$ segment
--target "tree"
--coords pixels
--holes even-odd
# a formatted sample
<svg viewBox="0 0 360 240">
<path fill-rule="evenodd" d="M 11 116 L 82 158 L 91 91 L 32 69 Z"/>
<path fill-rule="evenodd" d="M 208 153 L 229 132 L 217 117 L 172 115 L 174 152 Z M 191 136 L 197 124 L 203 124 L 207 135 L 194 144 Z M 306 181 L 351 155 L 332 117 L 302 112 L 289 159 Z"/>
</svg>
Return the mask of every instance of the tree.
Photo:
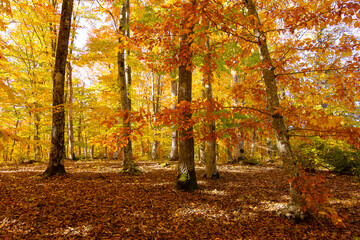
<svg viewBox="0 0 360 240">
<path fill-rule="evenodd" d="M 128 66 L 126 69 L 126 56 L 129 54 L 124 47 L 120 47 L 122 46 L 124 37 L 129 37 L 129 22 L 130 4 L 128 0 L 121 5 L 121 9 L 119 27 L 118 31 L 122 36 L 118 38 L 119 46 L 119 50 L 117 56 L 118 78 L 119 91 L 120 99 L 120 110 L 124 113 L 124 117 L 122 120 L 123 136 L 126 140 L 125 146 L 122 147 L 123 161 L 123 170 L 129 172 L 137 171 L 133 160 L 132 149 L 132 143 L 130 138 L 131 126 L 130 118 L 131 104 L 130 99 L 128 96 L 128 89 L 130 85 L 131 81 L 131 71 Z"/>
<path fill-rule="evenodd" d="M 160 110 L 160 106 L 161 86 L 161 75 L 158 75 L 156 78 L 154 74 L 153 73 L 152 80 L 152 96 L 151 94 L 153 109 L 154 117 L 154 121 L 156 121 L 156 115 Z M 152 145 L 152 153 L 151 153 L 153 161 L 158 159 L 158 154 L 159 140 L 155 138 L 160 134 L 156 133 L 155 132 L 155 137 L 154 141 Z M 154 130 L 156 131 L 157 129 L 155 126 Z"/>
<path fill-rule="evenodd" d="M 67 73 L 68 97 L 68 111 L 67 115 L 68 119 L 68 146 L 69 158 L 72 160 L 76 160 L 74 143 L 75 143 L 74 133 L 73 118 L 73 78 L 72 73 L 73 69 L 71 60 L 70 59 L 67 63 Z M 71 37 L 70 50 L 69 55 L 72 56 L 73 49 L 74 47 L 74 43 L 76 32 L 76 26 L 74 26 L 71 32 Z M 75 23 L 76 25 L 77 17 L 77 12 L 73 14 L 73 23 Z M 79 2 L 78 5 L 79 7 Z"/>
<path fill-rule="evenodd" d="M 179 157 L 178 148 L 178 131 L 175 129 L 173 129 L 171 134 L 172 138 L 171 144 L 171 148 L 170 152 L 169 157 L 171 161 L 177 161 Z M 178 94 L 178 88 L 177 86 L 178 84 L 176 80 L 172 80 L 171 83 L 171 96 L 174 98 L 176 98 Z M 170 108 L 175 109 L 176 107 L 176 103 L 173 103 L 172 107 Z"/>
<path fill-rule="evenodd" d="M 211 120 L 208 126 L 208 135 L 206 142 L 206 157 L 205 178 L 218 179 L 220 176 L 217 170 L 216 163 L 216 147 L 215 124 L 215 120 Z M 207 110 L 211 112 L 214 111 L 213 89 L 212 88 L 212 66 L 211 51 L 210 38 L 208 35 L 206 43 L 207 52 L 205 55 L 205 74 L 204 81 L 205 93 L 206 101 L 210 104 Z"/>
<path fill-rule="evenodd" d="M 298 177 L 299 173 L 299 169 L 296 163 L 293 152 L 292 152 L 287 129 L 285 126 L 283 115 L 279 111 L 280 105 L 276 82 L 276 76 L 274 70 L 275 70 L 268 48 L 266 40 L 266 34 L 261 29 L 261 21 L 258 15 L 254 2 L 251 0 L 245 0 L 244 3 L 250 17 L 252 17 L 250 21 L 253 28 L 255 40 L 259 50 L 261 63 L 263 67 L 261 69 L 266 90 L 266 94 L 269 112 L 271 113 L 272 125 L 274 129 L 277 146 L 281 160 L 286 171 L 290 178 Z M 304 219 L 305 215 L 303 211 L 304 204 L 305 204 L 300 192 L 290 183 L 290 198 L 287 209 L 283 210 L 283 215 L 292 219 Z"/>
<path fill-rule="evenodd" d="M 190 104 L 192 100 L 192 54 L 191 45 L 193 40 L 192 36 L 194 25 L 194 18 L 190 19 L 190 15 L 195 13 L 190 11 L 186 17 L 182 21 L 183 29 L 188 31 L 181 36 L 179 57 L 180 61 L 179 72 L 178 101 L 179 104 L 181 104 L 183 109 L 182 114 L 183 121 L 185 124 L 191 122 L 191 113 Z M 194 147 L 193 128 L 191 123 L 181 127 L 179 131 L 179 150 L 178 173 L 176 185 L 177 189 L 191 192 L 197 189 L 198 187 L 196 179 L 194 159 Z M 186 6 L 192 10 L 194 10 L 196 1 L 192 0 L 188 5 L 184 3 L 184 10 Z"/>
<path fill-rule="evenodd" d="M 60 24 L 55 61 L 55 64 L 53 76 L 53 108 L 52 127 L 51 142 L 50 157 L 48 166 L 44 173 L 45 178 L 57 174 L 61 175 L 66 174 L 64 164 L 65 144 L 64 139 L 65 125 L 64 96 L 65 74 L 66 64 L 68 51 L 73 5 L 73 0 L 64 0 L 62 4 Z"/>
</svg>

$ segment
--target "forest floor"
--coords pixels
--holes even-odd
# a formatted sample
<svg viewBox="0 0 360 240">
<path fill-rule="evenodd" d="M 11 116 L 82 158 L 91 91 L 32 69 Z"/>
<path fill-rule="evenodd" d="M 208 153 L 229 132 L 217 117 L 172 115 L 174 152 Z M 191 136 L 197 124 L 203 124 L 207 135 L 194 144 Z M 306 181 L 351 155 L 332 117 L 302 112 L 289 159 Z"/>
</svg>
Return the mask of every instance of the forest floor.
<svg viewBox="0 0 360 240">
<path fill-rule="evenodd" d="M 200 178 L 205 169 L 198 164 L 197 171 L 198 181 L 200 189 L 192 193 L 181 192 L 173 189 L 176 175 L 176 163 L 171 163 L 170 167 L 164 167 L 158 162 L 138 162 L 141 175 L 133 176 L 120 172 L 120 163 L 106 161 L 76 162 L 66 161 L 65 165 L 68 175 L 46 179 L 38 177 L 47 168 L 45 163 L 22 166 L 0 166 L 0 239 L 345 239 L 360 240 L 360 183 L 354 183 L 352 176 L 337 176 L 329 172 L 322 172 L 326 177 L 326 184 L 333 196 L 330 204 L 343 216 L 346 227 L 336 226 L 326 219 L 313 219 L 302 223 L 296 224 L 277 216 L 275 212 L 287 202 L 288 182 L 281 168 L 274 166 L 261 166 L 219 165 L 221 180 L 207 180 Z"/>
</svg>

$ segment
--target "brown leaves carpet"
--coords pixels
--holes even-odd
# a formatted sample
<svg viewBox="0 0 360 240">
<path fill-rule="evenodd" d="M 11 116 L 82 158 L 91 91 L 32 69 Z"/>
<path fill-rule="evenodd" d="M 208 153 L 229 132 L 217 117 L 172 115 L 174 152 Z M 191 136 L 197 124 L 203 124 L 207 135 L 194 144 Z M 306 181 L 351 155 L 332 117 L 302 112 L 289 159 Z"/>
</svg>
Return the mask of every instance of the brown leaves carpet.
<svg viewBox="0 0 360 240">
<path fill-rule="evenodd" d="M 200 177 L 205 170 L 200 166 L 196 166 L 200 189 L 192 193 L 174 191 L 174 182 L 176 175 L 176 163 L 172 163 L 170 167 L 163 167 L 157 162 L 139 162 L 140 175 L 133 176 L 120 172 L 120 164 L 116 162 L 101 161 L 83 162 L 65 162 L 68 175 L 43 180 L 39 176 L 45 169 L 47 164 L 5 167 L 0 167 L 0 239 L 354 239 L 360 239 L 360 184 L 354 182 L 351 176 L 337 176 L 329 172 L 323 172 L 326 176 L 327 185 L 334 197 L 330 203 L 343 217 L 347 228 L 336 226 L 326 219 L 312 219 L 297 225 L 277 216 L 275 212 L 287 202 L 287 180 L 280 168 L 267 166 L 248 166 L 219 165 L 220 180 L 205 180 Z"/>
</svg>

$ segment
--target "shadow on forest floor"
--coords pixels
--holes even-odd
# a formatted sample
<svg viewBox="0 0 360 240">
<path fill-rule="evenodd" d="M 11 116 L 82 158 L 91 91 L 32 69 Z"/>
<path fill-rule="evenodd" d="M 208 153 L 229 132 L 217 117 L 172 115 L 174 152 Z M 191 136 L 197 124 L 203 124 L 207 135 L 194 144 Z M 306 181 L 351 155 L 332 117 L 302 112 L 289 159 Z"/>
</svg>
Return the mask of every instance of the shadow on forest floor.
<svg viewBox="0 0 360 240">
<path fill-rule="evenodd" d="M 120 163 L 105 161 L 77 162 L 66 161 L 67 175 L 48 179 L 42 179 L 36 176 L 45 170 L 46 164 L 29 165 L 17 167 L 0 167 L 0 238 L 9 239 L 54 239 L 63 238 L 70 239 L 199 239 L 360 239 L 360 183 L 354 183 L 351 176 L 337 176 L 329 172 L 324 172 L 326 183 L 334 197 L 331 203 L 344 218 L 347 228 L 334 226 L 328 220 L 313 220 L 298 224 L 294 224 L 277 216 L 275 211 L 284 206 L 288 199 L 288 187 L 287 180 L 280 168 L 263 166 L 219 165 L 219 171 L 222 178 L 216 181 L 198 178 L 200 189 L 191 194 L 173 190 L 176 173 L 176 162 L 165 168 L 158 162 L 139 162 L 140 175 L 132 176 L 120 172 Z M 197 176 L 201 176 L 204 171 L 203 167 L 197 166 Z"/>
</svg>

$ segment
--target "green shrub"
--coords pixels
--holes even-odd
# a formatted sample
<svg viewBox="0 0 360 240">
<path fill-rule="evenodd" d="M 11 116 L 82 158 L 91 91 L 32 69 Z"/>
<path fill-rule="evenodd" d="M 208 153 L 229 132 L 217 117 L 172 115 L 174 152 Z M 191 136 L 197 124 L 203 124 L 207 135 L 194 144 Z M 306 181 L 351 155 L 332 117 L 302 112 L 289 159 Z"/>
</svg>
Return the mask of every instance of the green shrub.
<svg viewBox="0 0 360 240">
<path fill-rule="evenodd" d="M 356 167 L 355 161 L 354 157 L 357 157 L 355 153 L 345 150 L 343 150 L 338 147 L 332 147 L 334 148 L 330 148 L 323 154 L 322 158 L 324 159 L 324 162 L 330 166 L 331 170 L 337 173 L 342 174 L 352 174 L 353 169 Z"/>
<path fill-rule="evenodd" d="M 260 162 L 257 158 L 253 157 L 249 158 L 245 158 L 242 160 L 243 164 L 248 165 L 259 165 L 260 163 Z"/>
<path fill-rule="evenodd" d="M 360 182 L 360 157 L 358 154 L 357 157 L 355 159 L 355 165 L 353 169 L 354 179 L 355 182 Z"/>
<path fill-rule="evenodd" d="M 304 170 L 309 171 L 313 171 L 319 167 L 324 167 L 335 172 L 339 174 L 345 174 L 354 175 L 356 181 L 360 181 L 360 152 L 354 148 L 347 145 L 343 143 L 336 143 L 320 139 L 316 139 L 311 145 L 305 143 L 301 144 L 295 148 L 295 156 L 298 163 Z"/>
<path fill-rule="evenodd" d="M 321 162 L 321 160 L 319 157 L 319 153 L 322 151 L 323 147 L 322 145 L 309 145 L 304 143 L 295 148 L 294 154 L 295 152 L 295 159 L 298 164 L 299 165 L 306 171 L 311 172 L 315 171 L 318 167 L 319 162 Z"/>
</svg>

